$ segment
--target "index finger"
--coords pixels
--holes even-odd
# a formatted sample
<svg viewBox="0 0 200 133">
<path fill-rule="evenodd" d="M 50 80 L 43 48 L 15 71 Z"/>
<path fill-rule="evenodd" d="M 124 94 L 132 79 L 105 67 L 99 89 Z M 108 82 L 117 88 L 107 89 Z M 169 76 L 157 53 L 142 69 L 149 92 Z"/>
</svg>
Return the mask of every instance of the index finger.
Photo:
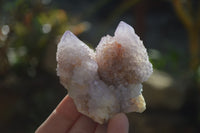
<svg viewBox="0 0 200 133">
<path fill-rule="evenodd" d="M 36 133 L 56 133 L 54 132 L 64 133 L 70 130 L 70 129 L 78 118 L 79 118 L 80 114 L 77 110 L 75 105 L 72 99 L 72 98 L 67 95 L 60 103 L 56 108 L 51 114 L 43 123 L 36 131 Z"/>
</svg>

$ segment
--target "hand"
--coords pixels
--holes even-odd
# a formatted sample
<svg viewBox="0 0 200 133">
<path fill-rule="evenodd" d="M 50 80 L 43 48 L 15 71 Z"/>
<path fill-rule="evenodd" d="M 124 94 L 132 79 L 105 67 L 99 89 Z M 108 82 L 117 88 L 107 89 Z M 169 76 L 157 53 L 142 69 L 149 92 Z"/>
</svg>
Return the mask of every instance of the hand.
<svg viewBox="0 0 200 133">
<path fill-rule="evenodd" d="M 128 129 L 129 125 L 128 120 L 125 114 L 121 113 L 116 115 L 111 119 L 110 120 L 106 126 L 106 124 L 102 125 L 98 124 L 88 117 L 83 115 L 78 112 L 72 99 L 67 95 L 56 108 L 52 113 L 40 127 L 36 130 L 36 133 L 128 133 Z"/>
</svg>

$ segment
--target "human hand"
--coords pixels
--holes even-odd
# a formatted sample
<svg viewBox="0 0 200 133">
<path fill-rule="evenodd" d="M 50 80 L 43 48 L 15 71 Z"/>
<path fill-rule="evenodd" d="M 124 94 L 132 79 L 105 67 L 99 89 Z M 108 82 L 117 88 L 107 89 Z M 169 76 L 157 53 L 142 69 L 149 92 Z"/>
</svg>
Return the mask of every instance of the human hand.
<svg viewBox="0 0 200 133">
<path fill-rule="evenodd" d="M 36 131 L 36 133 L 128 133 L 129 122 L 125 114 L 121 113 L 117 114 L 113 118 L 109 120 L 108 124 L 101 125 L 93 121 L 93 120 L 86 116 L 78 112 L 72 99 L 67 95 L 56 108 L 52 113 Z"/>
</svg>

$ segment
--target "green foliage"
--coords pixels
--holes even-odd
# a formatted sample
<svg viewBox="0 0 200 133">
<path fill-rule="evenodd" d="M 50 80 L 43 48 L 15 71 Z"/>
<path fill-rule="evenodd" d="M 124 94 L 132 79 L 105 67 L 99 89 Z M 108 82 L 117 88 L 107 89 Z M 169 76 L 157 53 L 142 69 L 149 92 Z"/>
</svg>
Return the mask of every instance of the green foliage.
<svg viewBox="0 0 200 133">
<path fill-rule="evenodd" d="M 172 48 L 168 48 L 167 50 L 166 48 L 166 52 L 162 53 L 158 50 L 154 49 L 150 49 L 149 52 L 149 56 L 150 60 L 152 63 L 154 68 L 157 69 L 169 72 L 170 73 L 175 76 L 181 74 L 183 71 L 187 70 L 187 62 L 188 62 L 186 57 L 184 57 L 185 55 L 176 49 Z M 184 62 L 185 64 L 182 63 Z"/>
<path fill-rule="evenodd" d="M 46 5 L 43 5 L 41 2 L 37 1 L 16 0 L 11 2 L 5 2 L 1 5 L 3 13 L 1 15 L 3 19 L 0 20 L 1 21 L 0 28 L 2 29 L 3 26 L 7 25 L 9 29 L 7 34 L 0 33 L 1 38 L 0 43 L 2 46 L 1 50 L 4 49 L 4 58 L 7 58 L 9 64 L 6 64 L 17 69 L 21 73 L 22 71 L 26 72 L 30 69 L 36 69 L 40 68 L 41 63 L 43 59 L 46 48 L 51 44 L 54 44 L 57 38 L 57 36 L 64 32 L 68 27 L 67 15 L 65 11 L 57 9 L 50 8 Z M 19 69 L 26 69 L 22 70 Z M 4 66 L 7 67 L 9 66 Z"/>
</svg>

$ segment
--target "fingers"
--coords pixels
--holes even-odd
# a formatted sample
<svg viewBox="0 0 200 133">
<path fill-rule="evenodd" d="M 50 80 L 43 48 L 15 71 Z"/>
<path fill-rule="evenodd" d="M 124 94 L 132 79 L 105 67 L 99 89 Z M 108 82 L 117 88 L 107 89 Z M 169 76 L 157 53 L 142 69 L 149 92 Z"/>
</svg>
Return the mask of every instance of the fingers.
<svg viewBox="0 0 200 133">
<path fill-rule="evenodd" d="M 66 96 L 52 113 L 47 119 L 36 131 L 36 133 L 56 133 L 54 132 L 61 133 L 67 133 L 65 132 L 74 133 L 80 132 L 85 133 L 105 133 L 107 129 L 107 133 L 128 133 L 128 129 L 129 125 L 128 120 L 125 114 L 122 113 L 118 114 L 111 119 L 108 124 L 108 128 L 105 126 L 107 125 L 100 125 L 92 121 L 89 117 L 82 115 L 78 112 L 72 99 L 68 96 Z"/>
<path fill-rule="evenodd" d="M 72 126 L 77 119 L 79 118 L 80 114 L 77 110 L 72 99 L 67 95 L 61 102 L 57 107 L 47 119 L 36 131 L 36 133 L 64 133 L 68 131 Z"/>
<path fill-rule="evenodd" d="M 94 133 L 95 129 L 97 125 L 98 124 L 93 121 L 93 120 L 86 116 L 82 115 L 81 116 L 76 122 L 70 130 L 69 133 Z"/>
<path fill-rule="evenodd" d="M 107 129 L 107 127 L 104 123 L 104 125 L 100 125 L 98 124 L 96 128 L 95 133 L 106 133 Z"/>
<path fill-rule="evenodd" d="M 129 125 L 128 119 L 125 114 L 121 113 L 118 114 L 111 119 L 108 124 L 108 126 L 107 133 L 128 133 Z"/>
</svg>

